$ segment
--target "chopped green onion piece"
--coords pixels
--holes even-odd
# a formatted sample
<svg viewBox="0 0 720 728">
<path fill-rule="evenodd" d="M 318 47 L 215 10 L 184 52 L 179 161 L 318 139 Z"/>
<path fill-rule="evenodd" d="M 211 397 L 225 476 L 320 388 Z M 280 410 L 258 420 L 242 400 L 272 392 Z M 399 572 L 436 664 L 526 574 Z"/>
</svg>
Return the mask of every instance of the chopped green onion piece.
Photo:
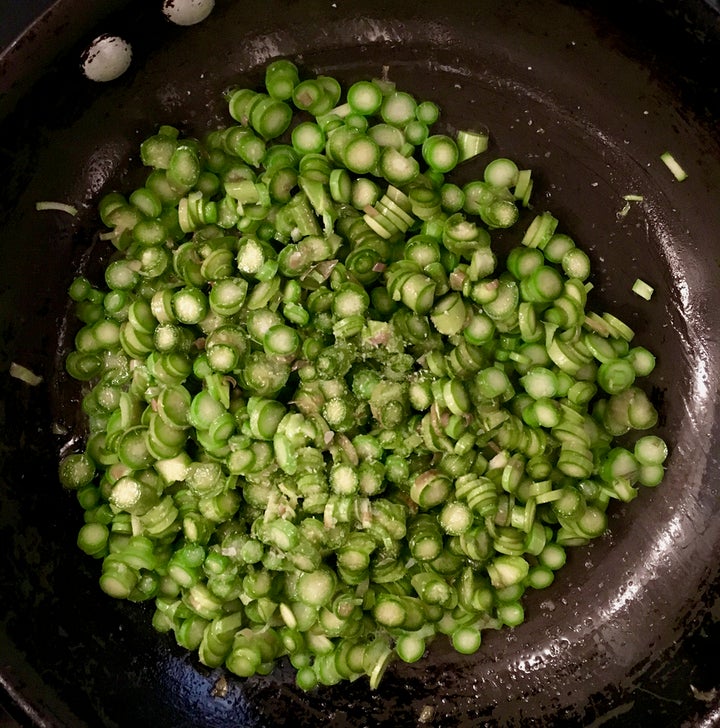
<svg viewBox="0 0 720 728">
<path fill-rule="evenodd" d="M 684 181 L 688 176 L 686 172 L 669 151 L 662 153 L 660 157 L 663 162 L 674 176 L 677 181 Z"/>
<path fill-rule="evenodd" d="M 15 362 L 11 362 L 9 369 L 9 375 L 31 386 L 37 386 L 42 383 L 44 377 L 38 375 L 28 368 Z"/>
<path fill-rule="evenodd" d="M 632 292 L 644 299 L 649 301 L 652 297 L 654 292 L 654 288 L 641 279 L 637 278 L 632 287 Z"/>
<path fill-rule="evenodd" d="M 489 134 L 485 131 L 459 130 L 456 136 L 456 140 L 459 152 L 458 159 L 459 162 L 466 161 L 482 153 L 487 150 L 489 142 Z"/>
<path fill-rule="evenodd" d="M 36 203 L 36 210 L 41 211 L 58 211 L 65 212 L 73 216 L 77 216 L 78 211 L 75 206 L 65 203 L 49 201 L 40 201 Z"/>
</svg>

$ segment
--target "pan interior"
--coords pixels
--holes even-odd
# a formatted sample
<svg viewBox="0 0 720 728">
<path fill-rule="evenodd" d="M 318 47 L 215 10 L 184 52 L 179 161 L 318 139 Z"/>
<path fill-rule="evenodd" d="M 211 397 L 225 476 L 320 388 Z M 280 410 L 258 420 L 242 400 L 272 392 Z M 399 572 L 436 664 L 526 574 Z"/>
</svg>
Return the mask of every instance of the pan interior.
<svg viewBox="0 0 720 728">
<path fill-rule="evenodd" d="M 19 144 L 8 153 L 16 187 L 1 215 L 2 228 L 24 242 L 26 255 L 13 257 L 1 275 L 6 357 L 20 356 L 46 374 L 47 391 L 12 396 L 18 420 L 36 419 L 25 433 L 7 432 L 24 453 L 7 468 L 1 526 L 13 529 L 15 597 L 7 606 L 6 631 L 54 692 L 45 702 L 88 723 L 191 726 L 201 712 L 204 725 L 276 725 L 291 709 L 299 726 L 330 718 L 334 725 L 355 725 L 360 714 L 372 725 L 415 725 L 425 706 L 432 706 L 438 726 L 531 720 L 588 724 L 611 709 L 631 711 L 646 677 L 674 648 L 713 569 L 707 566 L 720 539 L 720 525 L 711 518 L 720 467 L 709 449 L 718 435 L 718 296 L 716 288 L 720 207 L 709 198 L 718 188 L 718 146 L 700 118 L 673 103 L 670 89 L 612 37 L 599 34 L 591 15 L 557 3 L 539 1 L 531 17 L 516 7 L 493 2 L 477 10 L 449 9 L 438 15 L 432 4 L 365 3 L 361 12 L 315 1 L 282 3 L 282 10 L 221 2 L 207 21 L 189 30 L 172 27 L 141 4 L 104 26 L 124 33 L 136 49 L 132 69 L 112 86 L 92 86 L 78 73 L 75 47 L 2 124 Z M 553 587 L 528 597 L 524 625 L 487 636 L 479 654 L 462 658 L 439 641 L 421 663 L 391 667 L 379 689 L 370 695 L 363 681 L 303 695 L 284 668 L 268 678 L 234 681 L 223 699 L 211 695 L 219 672 L 206 670 L 150 628 L 147 608 L 110 602 L 96 588 L 96 569 L 73 545 L 81 514 L 54 479 L 54 455 L 81 436 L 77 389 L 62 373 L 62 356 L 75 334 L 63 293 L 78 270 L 97 280 L 108 252 L 98 240 L 94 204 L 109 189 L 130 188 L 141 172 L 137 145 L 162 122 L 196 136 L 228 122 L 221 93 L 232 85 L 259 86 L 265 64 L 277 56 L 292 58 L 304 72 L 334 75 L 344 85 L 385 72 L 400 88 L 441 105 L 440 132 L 484 125 L 492 132 L 489 155 L 458 170 L 454 182 L 475 178 L 491 156 L 506 156 L 535 172 L 534 206 L 516 228 L 524 230 L 534 213 L 549 210 L 593 259 L 596 305 L 621 316 L 659 357 L 650 392 L 664 416 L 657 431 L 670 443 L 672 454 L 664 484 L 624 507 L 612 508 L 609 534 L 591 547 L 575 550 Z M 39 216 L 31 211 L 37 199 L 62 199 L 82 208 L 76 221 Z M 691 174 L 680 186 L 658 159 L 670 147 Z M 647 303 L 630 292 L 637 276 L 655 285 L 655 297 Z M 670 701 L 643 715 L 679 716 L 686 704 Z M 39 464 L 44 473 L 32 493 L 20 481 Z M 519 241 L 518 232 L 496 236 L 498 252 Z M 27 628 L 36 613 L 49 609 L 54 620 Z M 47 652 L 47 645 L 58 639 L 75 653 Z M 625 211 L 625 194 L 644 198 Z M 16 307 L 25 312 L 25 326 L 9 313 Z M 68 75 L 62 93 L 54 86 Z"/>
</svg>

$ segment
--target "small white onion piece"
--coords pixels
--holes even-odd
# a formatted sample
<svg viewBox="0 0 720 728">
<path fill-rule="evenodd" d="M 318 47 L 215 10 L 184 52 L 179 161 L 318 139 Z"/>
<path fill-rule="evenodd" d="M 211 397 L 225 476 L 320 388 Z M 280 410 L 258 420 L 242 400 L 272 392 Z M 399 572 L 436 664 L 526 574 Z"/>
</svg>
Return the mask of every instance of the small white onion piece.
<svg viewBox="0 0 720 728">
<path fill-rule="evenodd" d="M 118 36 L 104 34 L 95 39 L 84 53 L 82 59 L 82 68 L 88 79 L 100 82 L 112 81 L 122 75 L 130 65 L 132 57 L 132 50 L 130 44 Z"/>
<path fill-rule="evenodd" d="M 170 21 L 178 25 L 187 26 L 193 25 L 203 21 L 208 17 L 214 8 L 215 0 L 164 0 L 163 5 L 163 12 Z"/>
</svg>

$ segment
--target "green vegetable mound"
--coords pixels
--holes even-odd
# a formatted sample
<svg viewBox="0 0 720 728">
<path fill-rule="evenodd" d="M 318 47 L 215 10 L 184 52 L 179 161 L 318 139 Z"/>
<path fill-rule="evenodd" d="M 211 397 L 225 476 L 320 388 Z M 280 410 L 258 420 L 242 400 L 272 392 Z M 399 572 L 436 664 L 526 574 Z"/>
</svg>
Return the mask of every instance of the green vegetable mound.
<svg viewBox="0 0 720 728">
<path fill-rule="evenodd" d="M 357 82 L 343 96 L 337 80 L 322 76 L 301 80 L 296 65 L 281 59 L 267 66 L 265 90 L 228 90 L 229 125 L 198 140 L 163 125 L 139 149 L 149 175 L 132 194 L 110 193 L 98 204 L 106 241 L 116 249 L 100 286 L 79 275 L 69 288 L 81 326 L 66 361 L 68 373 L 85 383 L 82 404 L 90 428 L 85 448 L 60 462 L 60 481 L 76 493 L 85 515 L 77 544 L 102 563 L 100 586 L 110 597 L 155 603 L 153 625 L 199 655 L 200 663 L 244 677 L 269 673 L 280 658 L 289 657 L 303 690 L 367 675 L 374 689 L 391 660 L 417 661 L 436 636 L 445 634 L 460 653 L 480 649 L 482 631 L 521 624 L 523 592 L 550 586 L 570 547 L 583 545 L 606 532 L 608 507 L 662 481 L 666 445 L 649 433 L 628 449 L 614 440 L 625 432 L 654 428 L 658 414 L 637 380 L 650 374 L 656 360 L 618 317 L 588 308 L 590 261 L 548 211 L 530 214 L 531 174 L 504 157 L 482 162 L 483 177 L 461 186 L 451 182 L 454 165 L 486 155 L 488 137 L 471 131 L 443 134 L 436 104 L 417 100 L 386 79 Z M 497 227 L 513 245 L 502 257 L 492 246 Z"/>
</svg>

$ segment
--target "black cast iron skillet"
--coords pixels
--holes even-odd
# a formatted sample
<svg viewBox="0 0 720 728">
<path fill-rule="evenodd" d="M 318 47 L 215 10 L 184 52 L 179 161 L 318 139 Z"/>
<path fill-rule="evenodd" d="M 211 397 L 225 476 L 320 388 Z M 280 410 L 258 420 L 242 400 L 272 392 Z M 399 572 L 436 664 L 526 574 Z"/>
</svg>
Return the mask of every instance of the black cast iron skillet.
<svg viewBox="0 0 720 728">
<path fill-rule="evenodd" d="M 709 2 L 632 0 L 625 3 L 485 0 L 458 5 L 433 1 L 220 0 L 209 20 L 194 28 L 171 27 L 160 14 L 158 1 L 92 3 L 60 0 L 0 57 L 0 245 L 1 472 L 0 477 L 0 679 L 9 709 L 25 724 L 43 726 L 416 726 L 424 706 L 434 707 L 433 726 L 529 725 L 712 726 L 720 715 L 716 594 L 720 532 L 718 440 L 720 365 L 720 147 L 718 143 L 720 14 Z M 64 290 L 78 270 L 98 277 L 107 248 L 97 241 L 94 205 L 105 191 L 132 184 L 138 173 L 138 142 L 164 122 L 198 135 L 226 119 L 220 92 L 232 83 L 259 84 L 266 61 L 288 56 L 308 72 L 332 73 L 345 83 L 389 69 L 398 85 L 442 105 L 444 130 L 482 123 L 491 128 L 493 153 L 509 156 L 536 171 L 535 211 L 551 210 L 595 262 L 595 302 L 620 314 L 637 332 L 636 340 L 660 354 L 649 392 L 663 414 L 657 430 L 673 448 L 664 485 L 611 512 L 609 534 L 588 548 L 577 549 L 552 588 L 528 596 L 523 626 L 487 636 L 479 654 L 461 658 L 439 640 L 426 659 L 412 666 L 393 666 L 373 694 L 363 680 L 303 695 L 285 667 L 266 678 L 230 681 L 226 697 L 212 696 L 220 671 L 207 670 L 149 626 L 150 609 L 109 600 L 96 585 L 97 567 L 73 545 L 81 516 L 72 496 L 62 491 L 55 476 L 58 451 L 82 433 L 75 386 L 62 375 L 61 356 L 72 336 Z M 78 71 L 80 51 L 99 32 L 118 32 L 134 45 L 130 72 L 106 86 L 87 82 Z M 44 384 L 32 389 L 7 376 L 9 361 L 18 361 L 44 376 Z M 47 198 L 79 205 L 79 217 L 35 212 L 34 203 Z M 678 184 L 658 158 L 670 149 L 690 175 Z M 649 304 L 629 291 L 638 275 L 656 287 Z M 626 194 L 645 198 L 620 217 Z M 469 178 L 482 168 L 470 162 L 457 178 Z"/>
</svg>

